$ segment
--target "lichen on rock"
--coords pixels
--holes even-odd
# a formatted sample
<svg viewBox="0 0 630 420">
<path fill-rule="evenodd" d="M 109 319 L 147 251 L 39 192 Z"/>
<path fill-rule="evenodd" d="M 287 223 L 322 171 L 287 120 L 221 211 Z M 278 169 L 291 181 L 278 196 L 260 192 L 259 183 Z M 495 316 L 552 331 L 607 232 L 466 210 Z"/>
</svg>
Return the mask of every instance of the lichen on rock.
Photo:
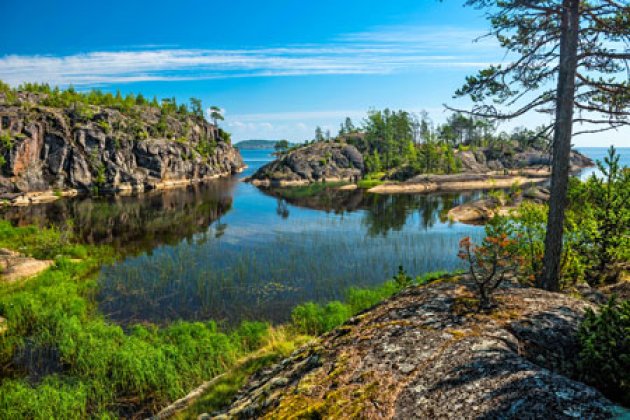
<svg viewBox="0 0 630 420">
<path fill-rule="evenodd" d="M 274 366 L 253 376 L 225 412 L 204 416 L 222 418 L 552 418 L 610 418 L 617 407 L 592 388 L 573 379 L 577 344 L 576 332 L 585 310 L 590 304 L 567 296 L 509 283 L 497 292 L 498 308 L 488 315 L 471 310 L 455 310 L 458 300 L 474 298 L 471 284 L 465 279 L 460 282 L 438 282 L 422 287 L 410 288 L 360 315 Z"/>
</svg>

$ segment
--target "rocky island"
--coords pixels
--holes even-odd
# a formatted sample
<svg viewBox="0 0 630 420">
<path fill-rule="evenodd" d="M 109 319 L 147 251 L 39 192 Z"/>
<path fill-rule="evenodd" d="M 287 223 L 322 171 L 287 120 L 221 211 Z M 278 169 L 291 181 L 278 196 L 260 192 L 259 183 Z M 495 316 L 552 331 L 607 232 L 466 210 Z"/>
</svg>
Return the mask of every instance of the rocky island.
<svg viewBox="0 0 630 420">
<path fill-rule="evenodd" d="M 206 120 L 199 109 L 194 113 L 166 101 L 162 106 L 142 99 L 129 104 L 117 103 L 112 95 L 112 105 L 90 104 L 88 95 L 74 94 L 76 98 L 67 99 L 62 95 L 71 96 L 67 92 L 57 93 L 18 92 L 0 93 L 0 153 L 2 166 L 0 176 L 0 197 L 5 204 L 22 205 L 54 200 L 59 197 L 91 193 L 125 193 L 179 186 L 232 174 L 241 170 L 244 165 L 239 152 L 231 146 L 226 133 Z"/>
<path fill-rule="evenodd" d="M 365 172 L 365 165 L 362 155 L 357 148 L 349 144 L 321 142 L 301 147 L 282 155 L 272 162 L 262 167 L 247 179 L 255 185 L 266 186 L 295 186 L 304 185 L 315 182 L 358 181 Z"/>
<path fill-rule="evenodd" d="M 364 127 L 357 129 L 351 124 L 334 138 L 318 137 L 301 145 L 297 145 L 280 154 L 276 160 L 262 167 L 247 180 L 258 186 L 289 187 L 306 185 L 318 182 L 343 182 L 353 183 L 374 193 L 416 193 L 507 188 L 513 185 L 538 184 L 545 182 L 550 176 L 551 156 L 548 139 L 540 139 L 536 132 L 525 130 L 516 131 L 512 134 L 500 133 L 475 132 L 479 122 L 456 114 L 451 120 L 471 124 L 468 128 L 447 123 L 432 132 L 427 128 L 424 134 L 413 134 L 417 123 L 404 111 L 394 112 L 387 110 L 381 111 L 370 111 Z M 591 159 L 576 151 L 572 151 L 570 165 L 573 172 L 595 165 Z M 459 129 L 462 133 L 454 138 L 451 133 Z"/>
</svg>

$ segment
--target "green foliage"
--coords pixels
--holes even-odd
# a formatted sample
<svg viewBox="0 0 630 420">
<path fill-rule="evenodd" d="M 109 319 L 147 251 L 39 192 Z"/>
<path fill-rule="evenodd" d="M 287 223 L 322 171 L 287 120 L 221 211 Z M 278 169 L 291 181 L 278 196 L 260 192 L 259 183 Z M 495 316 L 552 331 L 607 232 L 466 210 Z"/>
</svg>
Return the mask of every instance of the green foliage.
<svg viewBox="0 0 630 420">
<path fill-rule="evenodd" d="M 372 172 L 365 175 L 363 179 L 358 181 L 357 184 L 358 188 L 365 189 L 369 189 L 375 186 L 383 184 L 382 178 L 385 176 L 385 172 Z"/>
<path fill-rule="evenodd" d="M 196 144 L 194 148 L 197 153 L 204 158 L 208 158 L 214 154 L 216 147 L 216 143 L 212 140 L 201 140 Z"/>
<path fill-rule="evenodd" d="M 218 121 L 220 121 L 224 120 L 223 114 L 221 109 L 217 106 L 211 106 L 210 109 L 210 117 L 215 127 L 218 127 Z"/>
<path fill-rule="evenodd" d="M 485 226 L 486 236 L 479 245 L 474 245 L 468 236 L 460 240 L 460 248 L 458 256 L 468 264 L 468 270 L 478 289 L 479 305 L 479 310 L 488 310 L 492 305 L 491 295 L 501 284 L 509 274 L 516 274 L 522 264 L 522 260 L 516 252 L 519 243 L 512 238 L 511 226 L 507 218 L 495 217 Z"/>
<path fill-rule="evenodd" d="M 599 168 L 604 176 L 600 179 L 594 175 L 583 183 L 573 183 L 570 192 L 570 198 L 574 205 L 570 206 L 580 221 L 580 227 L 584 233 L 580 238 L 580 251 L 588 257 L 586 275 L 590 284 L 611 283 L 617 281 L 621 271 L 627 267 L 630 260 L 630 237 L 628 233 L 630 229 L 630 170 L 619 166 L 619 156 L 612 145 L 604 162 L 597 162 Z"/>
<path fill-rule="evenodd" d="M 367 168 L 373 172 L 377 172 L 383 169 L 387 170 L 395 167 L 399 165 L 410 158 L 409 153 L 409 143 L 413 143 L 413 123 L 411 114 L 403 110 L 397 111 L 391 111 L 387 109 L 381 111 L 370 111 L 366 120 L 364 130 L 368 147 L 367 154 L 376 154 L 372 166 Z M 377 164 L 376 157 L 381 164 Z"/>
<path fill-rule="evenodd" d="M 17 100 L 17 96 L 15 91 L 7 84 L 3 82 L 0 79 L 0 93 L 4 96 L 6 104 L 12 104 Z"/>
<path fill-rule="evenodd" d="M 9 328 L 0 342 L 0 418 L 62 418 L 118 416 L 145 411 L 149 412 L 183 395 L 191 388 L 231 366 L 242 356 L 261 346 L 269 332 L 269 325 L 262 323 L 244 323 L 234 330 L 222 332 L 214 322 L 178 322 L 163 328 L 150 325 L 130 326 L 127 331 L 108 322 L 98 315 L 89 296 L 94 293 L 96 284 L 90 275 L 102 262 L 112 257 L 108 248 L 77 248 L 68 234 L 56 230 L 31 227 L 14 228 L 7 222 L 0 222 L 0 246 L 8 246 L 39 258 L 57 257 L 55 266 L 17 289 L 3 286 L 0 295 L 0 315 L 7 319 Z M 84 258 L 78 262 L 67 258 Z M 33 382 L 28 378 L 42 378 Z"/>
<path fill-rule="evenodd" d="M 335 301 L 325 304 L 320 304 L 312 302 L 308 302 L 297 306 L 292 313 L 292 327 L 302 334 L 317 335 L 322 334 L 342 324 L 352 316 L 373 306 L 392 296 L 403 288 L 413 284 L 413 280 L 399 266 L 399 271 L 393 279 L 379 286 L 370 288 L 351 288 L 347 290 L 343 302 Z M 425 284 L 442 277 L 447 273 L 441 272 L 436 272 L 417 277 L 415 281 L 418 284 Z"/>
<path fill-rule="evenodd" d="M 378 179 L 362 179 L 357 182 L 357 187 L 363 189 L 369 189 L 379 185 L 383 184 L 383 181 Z"/>
<path fill-rule="evenodd" d="M 78 244 L 72 234 L 72 224 L 68 223 L 62 228 L 53 227 L 46 229 L 40 229 L 34 226 L 14 227 L 7 221 L 2 220 L 0 223 L 0 247 L 10 248 L 32 257 L 40 259 L 51 259 L 63 256 L 73 258 L 83 258 L 86 254 L 86 248 L 82 245 Z"/>
<path fill-rule="evenodd" d="M 168 129 L 167 114 L 167 112 L 163 110 L 160 114 L 160 116 L 156 125 L 155 126 L 155 130 L 157 135 L 165 137 Z"/>
<path fill-rule="evenodd" d="M 542 268 L 542 261 L 544 250 L 544 241 L 546 233 L 547 210 L 546 206 L 533 203 L 527 201 L 522 203 L 510 221 L 512 237 L 518 241 L 518 245 L 515 251 L 525 262 L 523 266 L 525 278 L 531 285 L 540 276 Z"/>
<path fill-rule="evenodd" d="M 297 306 L 292 312 L 291 316 L 293 324 L 300 332 L 311 335 L 318 335 L 337 327 L 350 318 L 352 314 L 350 306 L 338 301 L 333 301 L 323 305 L 317 304 L 313 302 L 308 302 Z"/>
<path fill-rule="evenodd" d="M 14 140 L 9 131 L 8 130 L 3 132 L 0 135 L 0 147 L 3 151 L 10 150 L 13 148 L 14 144 Z"/>
<path fill-rule="evenodd" d="M 630 300 L 618 302 L 613 298 L 601 308 L 598 314 L 589 308 L 579 330 L 580 351 L 579 356 L 579 369 L 583 380 L 595 386 L 613 400 L 626 406 L 630 405 Z"/>
<path fill-rule="evenodd" d="M 286 140 L 278 140 L 274 145 L 274 150 L 279 153 L 281 153 L 286 152 L 289 147 L 289 142 Z"/>
<path fill-rule="evenodd" d="M 230 133 L 225 131 L 221 128 L 218 128 L 219 137 L 226 143 L 229 144 L 233 143 L 232 142 Z"/>
<path fill-rule="evenodd" d="M 619 157 L 612 147 L 604 162 L 598 162 L 600 171 L 605 175 L 602 179 L 592 175 L 585 183 L 576 178 L 571 179 L 568 196 L 569 204 L 565 219 L 561 265 L 561 287 L 566 288 L 585 280 L 594 286 L 604 283 L 612 283 L 618 280 L 622 272 L 627 269 L 630 258 L 630 238 L 627 233 L 630 229 L 630 170 L 619 167 Z M 517 245 L 514 250 L 515 255 L 524 260 L 523 273 L 526 281 L 532 283 L 541 275 L 546 229 L 547 206 L 524 202 L 520 206 L 510 217 L 505 232 Z M 518 194 L 514 187 L 509 194 Z"/>
<path fill-rule="evenodd" d="M 106 120 L 101 120 L 99 121 L 98 121 L 97 125 L 107 134 L 111 133 L 112 129 L 112 128 L 108 121 Z"/>
<path fill-rule="evenodd" d="M 49 84 L 25 83 L 14 89 L 0 81 L 0 93 L 5 94 L 9 103 L 16 102 L 18 91 L 43 94 L 42 105 L 53 107 L 75 108 L 75 116 L 80 120 L 87 121 L 93 119 L 94 111 L 89 107 L 104 107 L 118 109 L 121 113 L 133 116 L 136 107 L 150 107 L 160 109 L 165 115 L 173 115 L 190 116 L 200 119 L 205 118 L 200 99 L 190 98 L 190 109 L 184 104 L 178 105 L 175 98 L 165 98 L 161 101 L 154 97 L 150 103 L 142 94 L 135 95 L 131 93 L 124 96 L 118 91 L 114 94 L 96 89 L 85 92 L 78 92 L 71 86 L 67 89 L 52 88 Z"/>
<path fill-rule="evenodd" d="M 369 172 L 376 173 L 383 171 L 383 167 L 378 150 L 374 150 L 373 153 L 366 156 L 365 161 L 366 166 Z"/>
<path fill-rule="evenodd" d="M 201 100 L 193 97 L 194 98 L 190 98 L 191 109 L 191 113 L 195 116 L 201 119 L 205 118 L 204 117 L 204 114 Z"/>
<path fill-rule="evenodd" d="M 398 287 L 402 289 L 411 285 L 413 280 L 405 271 L 402 265 L 400 265 L 397 273 L 393 278 L 394 282 L 398 285 Z"/>
</svg>

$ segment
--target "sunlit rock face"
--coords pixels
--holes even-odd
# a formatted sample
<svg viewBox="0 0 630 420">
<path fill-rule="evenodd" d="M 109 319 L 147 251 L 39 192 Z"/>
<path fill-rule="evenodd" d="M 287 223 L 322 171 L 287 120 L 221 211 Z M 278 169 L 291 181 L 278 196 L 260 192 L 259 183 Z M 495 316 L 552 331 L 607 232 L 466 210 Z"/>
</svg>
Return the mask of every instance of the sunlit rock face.
<svg viewBox="0 0 630 420">
<path fill-rule="evenodd" d="M 408 288 L 398 295 L 351 319 L 344 325 L 297 351 L 287 359 L 253 376 L 224 413 L 210 413 L 199 418 L 405 418 L 609 418 L 617 408 L 596 390 L 574 379 L 578 351 L 577 330 L 589 303 L 560 294 L 508 284 L 495 294 L 497 306 L 490 314 L 476 311 L 474 287 L 468 279 L 446 278 L 425 286 Z"/>
<path fill-rule="evenodd" d="M 303 183 L 344 180 L 351 181 L 360 179 L 365 168 L 362 154 L 353 146 L 349 144 L 320 142 L 295 150 L 260 168 L 250 179 L 255 183 L 263 182 L 280 184 Z"/>
<path fill-rule="evenodd" d="M 190 115 L 170 114 L 163 119 L 161 130 L 156 129 L 160 118 L 160 109 L 140 106 L 124 114 L 115 109 L 89 106 L 79 111 L 73 108 L 58 108 L 42 106 L 37 95 L 22 95 L 19 105 L 6 105 L 0 99 L 0 134 L 7 139 L 2 149 L 4 162 L 0 176 L 0 192 L 8 201 L 19 195 L 55 190 L 59 192 L 71 190 L 86 191 L 98 188 L 99 192 L 120 192 L 167 188 L 238 172 L 244 166 L 239 152 L 220 136 L 217 128 L 203 119 Z"/>
</svg>

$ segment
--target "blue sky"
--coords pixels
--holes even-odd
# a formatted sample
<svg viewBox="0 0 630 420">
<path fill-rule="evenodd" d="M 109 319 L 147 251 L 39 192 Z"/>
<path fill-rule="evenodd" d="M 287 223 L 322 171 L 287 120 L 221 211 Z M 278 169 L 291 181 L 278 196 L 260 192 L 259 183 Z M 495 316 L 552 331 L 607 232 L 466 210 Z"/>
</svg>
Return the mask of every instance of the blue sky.
<svg viewBox="0 0 630 420">
<path fill-rule="evenodd" d="M 63 86 L 71 84 L 80 89 L 98 88 L 125 92 L 142 92 L 145 96 L 176 97 L 181 101 L 193 96 L 201 98 L 206 106 L 217 105 L 225 110 L 225 125 L 237 140 L 253 138 L 287 138 L 294 141 L 312 137 L 316 124 L 336 132 L 340 121 L 347 115 L 359 121 L 368 109 L 389 107 L 417 112 L 425 109 L 437 123 L 445 119 L 444 104 L 467 107 L 467 100 L 452 100 L 452 94 L 463 82 L 465 77 L 490 64 L 505 61 L 505 56 L 492 39 L 473 40 L 486 32 L 488 24 L 480 11 L 464 8 L 462 0 L 397 0 L 387 2 L 368 0 L 273 1 L 261 2 L 234 0 L 228 2 L 192 1 L 110 1 L 106 2 L 1 0 L 0 15 L 4 17 L 0 30 L 0 79 L 15 85 L 25 81 L 47 82 Z M 576 145 L 609 145 L 630 146 L 630 131 L 620 131 L 575 139 Z M 545 120 L 529 117 L 504 126 L 508 130 L 517 125 L 535 125 Z"/>
</svg>

